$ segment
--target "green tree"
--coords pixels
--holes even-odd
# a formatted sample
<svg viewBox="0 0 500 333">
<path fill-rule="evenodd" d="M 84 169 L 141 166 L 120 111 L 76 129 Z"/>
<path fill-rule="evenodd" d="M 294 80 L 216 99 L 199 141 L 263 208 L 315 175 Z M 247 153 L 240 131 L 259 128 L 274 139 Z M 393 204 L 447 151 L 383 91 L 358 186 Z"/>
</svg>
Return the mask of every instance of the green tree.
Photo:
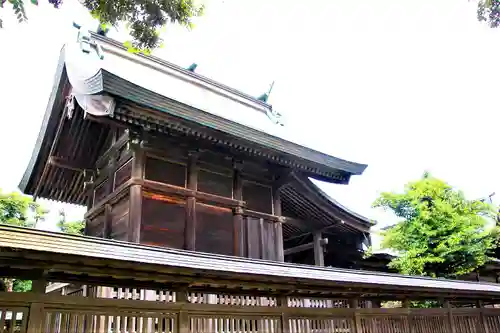
<svg viewBox="0 0 500 333">
<path fill-rule="evenodd" d="M 85 226 L 85 222 L 83 221 L 67 221 L 66 216 L 66 214 L 64 210 L 60 210 L 59 213 L 59 220 L 57 224 L 57 226 L 62 232 L 70 234 L 83 235 L 83 233 Z"/>
<path fill-rule="evenodd" d="M 479 21 L 486 22 L 491 28 L 496 28 L 500 26 L 500 0 L 478 0 L 477 15 Z"/>
<path fill-rule="evenodd" d="M 495 223 L 496 211 L 491 205 L 481 200 L 467 200 L 463 193 L 443 181 L 425 173 L 420 180 L 407 184 L 403 193 L 384 192 L 372 205 L 393 212 L 401 221 L 383 232 L 382 247 L 394 251 L 398 254 L 390 263 L 390 267 L 394 268 L 403 274 L 416 275 L 425 275 L 435 277 L 454 277 L 470 273 L 486 263 L 497 247 L 499 238 L 498 228 Z"/>
<path fill-rule="evenodd" d="M 48 211 L 34 201 L 31 197 L 25 196 L 17 192 L 5 193 L 0 188 L 0 223 L 24 227 L 36 228 L 37 224 L 44 219 Z M 18 280 L 12 279 L 4 279 L 3 283 L 8 291 L 26 291 L 31 289 L 31 281 Z"/>
<path fill-rule="evenodd" d="M 99 20 L 102 24 L 105 30 L 109 26 L 116 26 L 122 22 L 127 23 L 133 40 L 130 46 L 132 50 L 141 50 L 145 51 L 153 49 L 161 45 L 160 29 L 170 23 L 183 25 L 189 28 L 193 28 L 193 18 L 202 15 L 204 6 L 193 0 L 116 0 L 110 1 L 82 0 L 81 2 L 89 11 L 93 17 Z M 10 5 L 19 22 L 27 21 L 28 18 L 26 14 L 25 3 L 23 0 L 0 0 L 0 9 L 6 7 L 7 3 Z M 62 4 L 62 0 L 48 0 L 56 9 Z M 37 5 L 39 0 L 30 0 L 31 4 Z M 3 23 L 0 19 L 0 29 Z"/>
</svg>

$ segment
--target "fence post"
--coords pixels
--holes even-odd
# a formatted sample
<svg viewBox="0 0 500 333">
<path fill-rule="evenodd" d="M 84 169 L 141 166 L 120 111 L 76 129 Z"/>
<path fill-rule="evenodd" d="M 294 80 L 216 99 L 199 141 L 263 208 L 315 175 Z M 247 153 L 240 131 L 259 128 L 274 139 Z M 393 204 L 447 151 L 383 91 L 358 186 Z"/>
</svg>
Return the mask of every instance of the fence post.
<svg viewBox="0 0 500 333">
<path fill-rule="evenodd" d="M 44 320 L 43 315 L 43 304 L 41 303 L 31 303 L 28 314 L 27 325 L 27 331 L 25 332 L 36 333 L 44 333 L 43 330 L 42 325 Z"/>
<path fill-rule="evenodd" d="M 477 304 L 477 308 L 479 309 L 480 313 L 480 325 L 482 326 L 483 330 L 484 333 L 489 333 L 489 329 L 487 321 L 484 314 L 484 305 L 483 301 L 478 301 Z"/>
<path fill-rule="evenodd" d="M 353 309 L 354 309 L 354 318 L 355 332 L 358 333 L 362 333 L 362 329 L 361 318 L 358 309 L 360 308 L 359 305 L 359 299 L 355 298 L 353 299 L 349 299 L 349 307 Z"/>
<path fill-rule="evenodd" d="M 447 309 L 447 313 L 449 326 L 449 331 L 452 333 L 456 333 L 456 329 L 454 319 L 450 302 L 447 299 L 444 303 L 445 308 Z"/>
<path fill-rule="evenodd" d="M 190 319 L 188 314 L 185 310 L 181 309 L 179 312 L 178 317 L 178 324 L 177 322 L 178 329 L 178 333 L 189 333 L 190 331 Z M 181 290 L 176 292 L 176 302 L 181 303 L 187 303 L 187 294 L 185 290 Z"/>
<path fill-rule="evenodd" d="M 289 333 L 290 331 L 290 323 L 288 313 L 286 310 L 281 312 L 281 316 L 280 320 L 281 324 L 281 333 Z M 278 296 L 277 299 L 277 306 L 279 307 L 286 308 L 288 307 L 288 303 L 287 296 Z"/>
</svg>

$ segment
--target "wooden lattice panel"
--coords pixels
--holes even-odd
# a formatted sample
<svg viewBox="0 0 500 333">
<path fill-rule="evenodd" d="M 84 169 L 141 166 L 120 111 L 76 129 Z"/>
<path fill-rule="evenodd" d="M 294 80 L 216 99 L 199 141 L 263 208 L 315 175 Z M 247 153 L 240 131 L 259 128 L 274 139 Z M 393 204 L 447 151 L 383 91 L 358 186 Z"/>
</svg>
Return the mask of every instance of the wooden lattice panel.
<svg viewBox="0 0 500 333">
<path fill-rule="evenodd" d="M 288 307 L 295 307 L 318 308 L 348 308 L 349 306 L 348 300 L 344 299 L 320 299 L 308 298 L 288 297 Z"/>
<path fill-rule="evenodd" d="M 103 333 L 114 332 L 141 333 L 171 333 L 175 332 L 176 316 L 168 313 L 141 311 L 140 312 L 108 309 L 103 311 L 95 310 L 96 311 L 68 310 L 45 310 L 42 325 L 44 333 L 81 332 Z"/>
<path fill-rule="evenodd" d="M 0 332 L 19 333 L 27 333 L 27 323 L 29 308 L 25 307 L 2 307 L 0 310 Z"/>
<path fill-rule="evenodd" d="M 410 333 L 410 329 L 407 316 L 375 316 L 369 317 L 361 318 L 361 333 L 393 333 L 395 332 L 400 333 Z"/>
<path fill-rule="evenodd" d="M 418 315 L 411 318 L 411 322 L 413 333 L 426 333 L 430 332 L 435 333 L 449 333 L 449 321 L 448 316 L 422 316 Z"/>
<path fill-rule="evenodd" d="M 190 316 L 190 332 L 193 333 L 271 333 L 281 333 L 282 331 L 280 325 L 280 318 L 267 317 L 263 316 L 241 316 L 237 315 L 225 316 Z"/>
<path fill-rule="evenodd" d="M 227 305 L 250 306 L 277 306 L 277 302 L 275 297 L 268 297 L 246 296 L 222 295 L 216 295 L 216 300 L 215 304 Z"/>
<path fill-rule="evenodd" d="M 480 317 L 478 316 L 461 315 L 457 315 L 453 317 L 454 319 L 455 333 L 464 333 L 477 332 L 481 332 L 480 321 Z"/>
<path fill-rule="evenodd" d="M 339 333 L 356 333 L 355 325 L 353 318 L 340 318 L 316 318 L 312 319 L 302 318 L 297 318 L 289 319 L 289 333 L 328 333 L 332 332 Z"/>
<path fill-rule="evenodd" d="M 499 333 L 500 331 L 500 314 L 498 315 L 487 315 L 484 317 L 488 332 L 491 333 Z"/>
</svg>

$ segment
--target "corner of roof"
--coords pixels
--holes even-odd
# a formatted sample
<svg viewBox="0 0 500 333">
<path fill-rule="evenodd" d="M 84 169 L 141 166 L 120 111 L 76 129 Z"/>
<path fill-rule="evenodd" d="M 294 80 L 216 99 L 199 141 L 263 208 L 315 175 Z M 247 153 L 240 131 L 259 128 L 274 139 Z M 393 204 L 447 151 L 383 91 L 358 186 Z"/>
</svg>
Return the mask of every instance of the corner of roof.
<svg viewBox="0 0 500 333">
<path fill-rule="evenodd" d="M 56 98 L 62 87 L 61 82 L 65 67 L 65 59 L 64 55 L 65 49 L 65 45 L 61 49 L 54 77 L 52 89 L 42 122 L 39 133 L 37 137 L 35 145 L 34 145 L 30 159 L 22 177 L 17 187 L 24 193 L 30 192 L 29 187 L 30 183 L 33 179 L 33 173 L 37 162 L 38 162 L 50 120 L 53 110 Z"/>
<path fill-rule="evenodd" d="M 297 179 L 305 185 L 310 187 L 322 197 L 331 203 L 330 204 L 336 208 L 341 210 L 345 213 L 351 216 L 355 219 L 364 224 L 368 227 L 373 227 L 376 223 L 376 221 L 370 219 L 358 213 L 357 213 L 346 207 L 330 196 L 308 178 L 306 177 L 298 177 Z"/>
</svg>

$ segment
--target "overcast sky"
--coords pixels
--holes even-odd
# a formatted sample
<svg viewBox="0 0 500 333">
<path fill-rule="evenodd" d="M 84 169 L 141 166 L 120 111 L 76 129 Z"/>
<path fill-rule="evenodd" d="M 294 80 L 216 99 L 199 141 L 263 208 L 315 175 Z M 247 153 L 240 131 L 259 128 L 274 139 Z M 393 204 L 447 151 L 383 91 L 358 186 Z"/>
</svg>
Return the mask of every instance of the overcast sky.
<svg viewBox="0 0 500 333">
<path fill-rule="evenodd" d="M 369 208 L 380 191 L 400 190 L 406 182 L 419 177 L 426 170 L 460 188 L 470 197 L 482 197 L 496 191 L 500 197 L 500 161 L 496 149 L 499 136 L 497 106 L 500 48 L 500 32 L 483 27 L 475 18 L 475 3 L 464 0 L 229 0 L 208 0 L 206 14 L 191 33 L 180 28 L 170 28 L 165 36 L 165 47 L 154 54 L 182 66 L 198 62 L 197 72 L 256 96 L 266 91 L 272 80 L 276 81 L 270 102 L 287 120 L 287 129 L 296 136 L 297 141 L 335 156 L 370 165 L 362 176 L 353 177 L 350 186 L 325 185 L 324 189 L 342 204 L 384 225 L 393 220 L 390 216 Z M 93 23 L 88 14 L 75 0 L 66 0 L 62 8 L 56 11 L 44 3 L 38 7 L 28 6 L 29 24 L 17 24 L 8 9 L 0 10 L 5 27 L 0 33 L 0 187 L 6 190 L 15 190 L 29 160 L 46 106 L 60 49 L 66 41 L 77 38 L 72 22 Z M 123 38 L 122 34 L 112 30 L 111 37 Z M 81 210 L 70 209 L 72 216 L 79 216 Z M 51 204 L 54 212 L 58 205 Z"/>
</svg>

